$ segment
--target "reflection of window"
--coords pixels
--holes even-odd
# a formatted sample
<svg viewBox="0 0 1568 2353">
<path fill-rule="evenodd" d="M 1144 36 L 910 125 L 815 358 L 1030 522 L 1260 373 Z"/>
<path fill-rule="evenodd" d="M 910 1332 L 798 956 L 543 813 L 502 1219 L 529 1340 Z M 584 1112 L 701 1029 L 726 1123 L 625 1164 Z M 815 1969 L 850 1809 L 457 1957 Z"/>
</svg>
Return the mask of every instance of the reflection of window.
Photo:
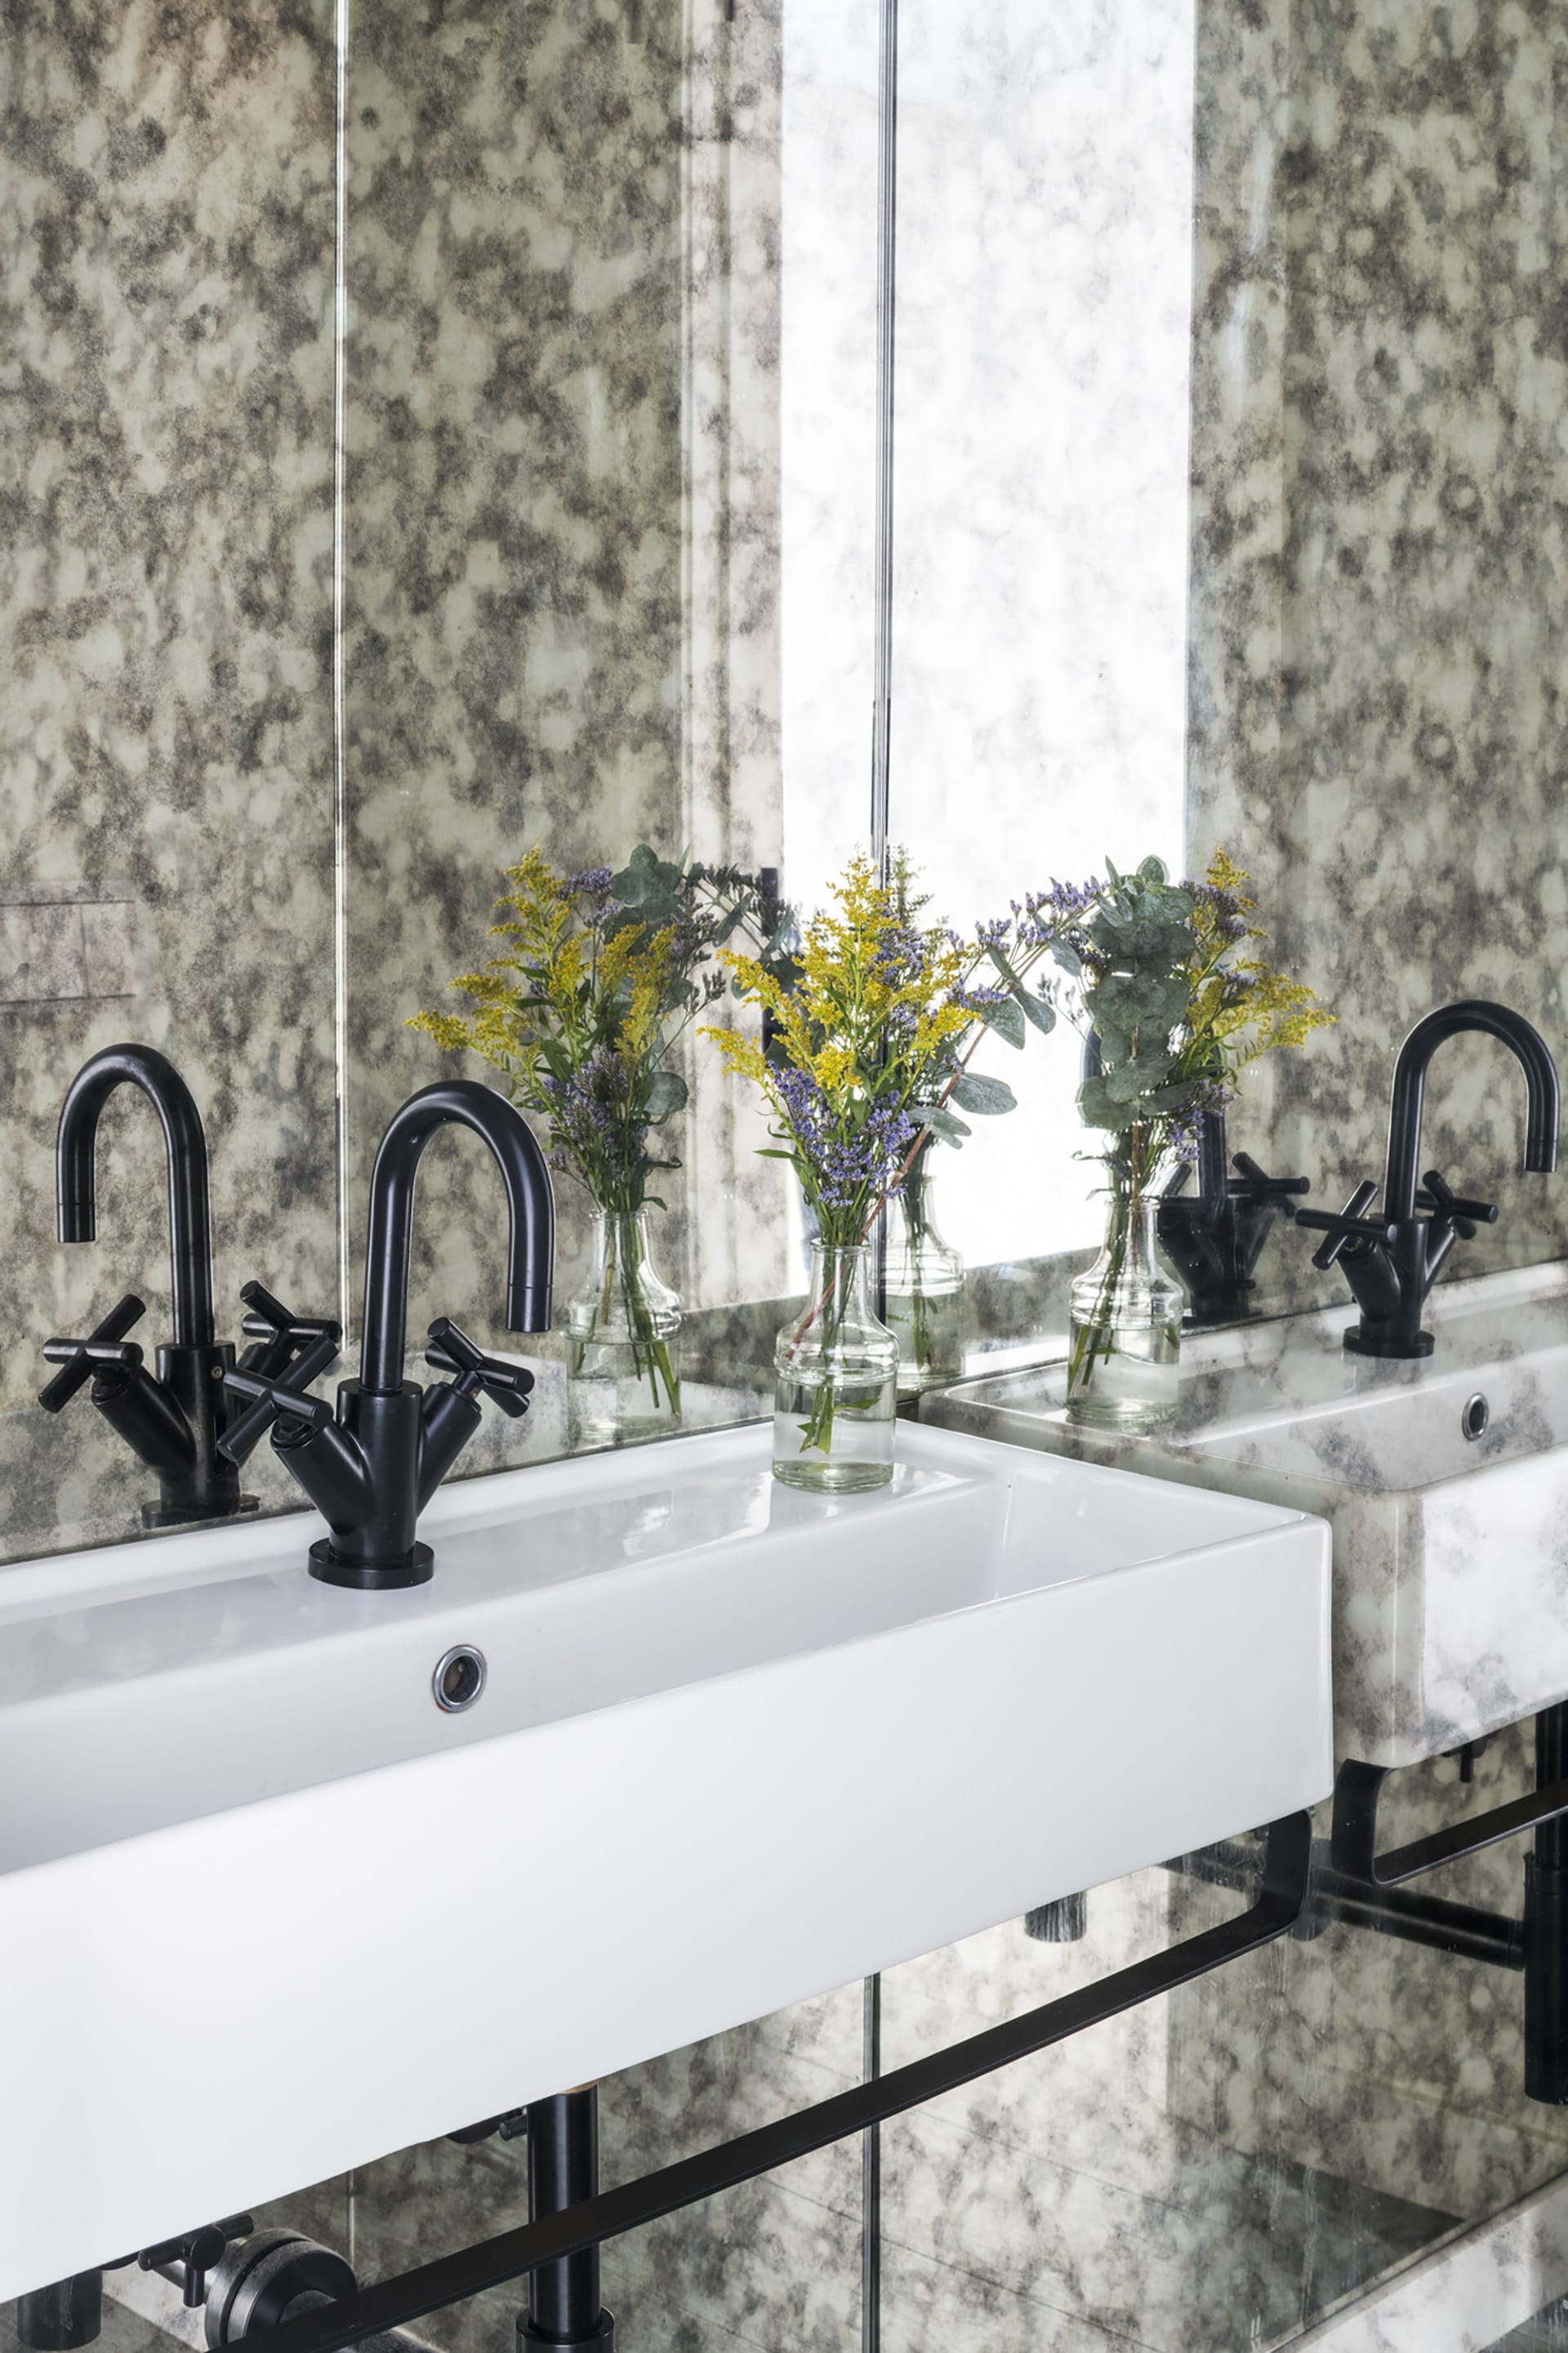
<svg viewBox="0 0 1568 2353">
<path fill-rule="evenodd" d="M 965 919 L 1004 908 L 1019 888 L 1158 853 L 1177 866 L 1182 857 L 1192 182 L 1193 27 L 1190 0 L 1123 0 L 1114 8 L 989 0 L 981 40 L 973 12 L 911 0 L 900 9 L 895 581 L 891 776 L 893 831 L 921 860 L 943 908 Z M 1089 1242 L 1100 1222 L 1071 1102 L 1078 1074 L 1069 1039 L 1030 1053 L 1018 1112 L 943 1169 L 944 1225 L 973 1263 Z M 1015 1077 L 1005 1048 L 989 1061 Z"/>
</svg>

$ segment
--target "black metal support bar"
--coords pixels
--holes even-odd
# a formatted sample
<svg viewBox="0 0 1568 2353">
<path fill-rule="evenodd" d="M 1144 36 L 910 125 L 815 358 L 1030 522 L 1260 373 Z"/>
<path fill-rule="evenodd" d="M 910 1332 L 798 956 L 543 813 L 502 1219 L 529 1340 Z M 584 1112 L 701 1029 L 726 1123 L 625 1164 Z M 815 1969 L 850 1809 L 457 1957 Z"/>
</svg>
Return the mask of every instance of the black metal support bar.
<svg viewBox="0 0 1568 2353">
<path fill-rule="evenodd" d="M 1315 1841 L 1309 1898 L 1291 1934 L 1304 1941 L 1312 1941 L 1331 1925 L 1343 1925 L 1443 1950 L 1516 1972 L 1524 1968 L 1525 1923 L 1481 1907 L 1397 1889 L 1382 1889 L 1334 1868 L 1328 1841 Z M 1258 1865 L 1256 1852 L 1228 1841 L 1194 1854 L 1173 1859 L 1164 1867 L 1173 1873 L 1241 1893 L 1255 1883 Z"/>
<path fill-rule="evenodd" d="M 1247 1911 L 1091 1985 L 722 2145 L 361 2291 L 355 2297 L 253 2336 L 249 2353 L 332 2353 L 510 2282 L 805 2156 L 1058 2042 L 1274 1941 L 1290 1928 L 1306 1896 L 1311 1850 L 1310 1818 L 1301 1811 L 1269 1827 L 1260 1894 Z"/>
<path fill-rule="evenodd" d="M 1523 1797 L 1380 1856 L 1374 1852 L 1378 1799 L 1389 1768 L 1348 1762 L 1341 1766 L 1336 1780 L 1331 1841 L 1333 1866 L 1373 1888 L 1392 1887 L 1568 1814 L 1568 1778 L 1560 1777 Z"/>
</svg>

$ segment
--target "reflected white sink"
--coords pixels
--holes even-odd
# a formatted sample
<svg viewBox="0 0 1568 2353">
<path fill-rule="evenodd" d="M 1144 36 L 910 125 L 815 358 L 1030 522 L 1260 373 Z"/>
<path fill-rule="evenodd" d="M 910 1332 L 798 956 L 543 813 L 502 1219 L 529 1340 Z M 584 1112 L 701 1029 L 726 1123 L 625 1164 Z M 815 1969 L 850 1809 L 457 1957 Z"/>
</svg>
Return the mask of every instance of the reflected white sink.
<svg viewBox="0 0 1568 2353">
<path fill-rule="evenodd" d="M 1445 1752 L 1568 1696 L 1568 1267 L 1557 1265 L 1506 1272 L 1436 1290 L 1425 1315 L 1437 1344 L 1430 1360 L 1381 1363 L 1342 1350 L 1349 1306 L 1185 1340 L 1179 1420 L 1168 1438 L 1127 1442 L 1072 1430 L 1065 1415 L 1063 1366 L 965 1385 L 927 1409 L 942 1423 L 1295 1505 L 1328 1518 L 1334 1535 L 1334 1682 L 1337 1755 L 1393 1767 Z M 1483 1435 L 1466 1435 L 1466 1407 L 1480 1395 L 1489 1414 Z"/>
<path fill-rule="evenodd" d="M 759 1427 L 479 1480 L 443 1491 L 422 1524 L 437 1548 L 435 1581 L 407 1593 L 353 1594 L 307 1577 L 307 1516 L 0 1569 L 0 2296 L 6 2296 L 543 2094 L 614 2071 L 1321 1798 L 1330 1784 L 1327 1530 L 1302 1514 L 908 1427 L 892 1490 L 829 1503 L 785 1493 L 768 1475 L 769 1430 Z M 461 1642 L 485 1652 L 489 1683 L 469 1713 L 443 1715 L 431 1694 L 437 1660 Z"/>
</svg>

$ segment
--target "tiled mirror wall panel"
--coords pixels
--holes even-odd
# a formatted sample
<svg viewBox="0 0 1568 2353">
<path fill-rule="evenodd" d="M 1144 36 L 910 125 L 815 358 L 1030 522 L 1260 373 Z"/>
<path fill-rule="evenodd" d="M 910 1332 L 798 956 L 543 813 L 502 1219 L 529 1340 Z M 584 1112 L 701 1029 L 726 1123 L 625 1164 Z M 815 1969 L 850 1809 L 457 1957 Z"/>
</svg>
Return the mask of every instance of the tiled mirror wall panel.
<svg viewBox="0 0 1568 2353">
<path fill-rule="evenodd" d="M 955 923 L 1001 911 L 1018 889 L 1156 852 L 1194 865 L 1221 839 L 1254 875 L 1279 962 L 1317 987 L 1340 1025 L 1258 1076 L 1234 1136 L 1336 1202 L 1379 1163 L 1391 1053 L 1411 1018 L 1448 995 L 1496 994 L 1563 1040 L 1563 923 L 1561 120 L 1568 32 L 1552 10 L 1309 0 L 900 8 L 892 574 L 877 610 L 879 102 L 889 15 L 868 0 L 364 0 L 345 7 L 16 2 L 0 19 L 0 1545 L 10 1556 L 137 1532 L 121 1461 L 85 1409 L 49 1423 L 33 1409 L 42 1332 L 79 1329 L 132 1286 L 166 1311 L 162 1150 L 145 1105 L 117 1097 L 106 1121 L 101 1243 L 77 1254 L 52 1246 L 53 1124 L 79 1062 L 128 1035 L 177 1060 L 208 1122 L 221 1310 L 257 1272 L 305 1309 L 356 1308 L 367 1165 L 388 1112 L 449 1062 L 405 1022 L 479 958 L 503 868 L 534 842 L 566 870 L 653 848 L 771 869 L 806 903 L 866 830 L 877 626 L 891 630 L 891 823 Z M 605 2289 L 631 2346 L 849 2348 L 873 2276 L 889 2351 L 1278 2345 L 1558 2175 L 1560 2132 L 1518 2097 L 1514 2010 L 1468 1976 L 1409 2000 L 1411 1957 L 1334 1930 L 889 2130 L 869 2265 L 858 2150 L 839 2150 L 609 2252 Z M 687 1309 L 689 1423 L 751 1411 L 803 1232 L 752 1114 L 699 1055 L 660 1250 Z M 1071 1042 L 1058 1036 L 1012 1067 L 1023 1108 L 941 1171 L 974 1341 L 1047 1346 L 1097 1216 L 1073 1124 Z M 853 2081 L 864 2062 L 858 1987 L 617 2079 L 603 2098 L 607 2181 Z M 1169 1940 L 1218 1897 L 1155 1873 L 1091 1896 L 1085 1941 L 1054 1947 L 1016 1923 L 891 1975 L 884 1989 L 886 2064 Z M 289 2201 L 286 2212 L 378 2274 L 516 2217 L 524 2193 L 515 2151 L 438 2143 Z M 494 1343 L 499 1234 L 485 1169 L 461 1139 L 432 1151 L 422 1182 L 412 1328 L 444 1309 Z M 1433 1072 L 1432 1156 L 1461 1174 L 1512 1167 L 1517 1106 L 1488 1062 Z M 1510 1178 L 1467 1269 L 1562 1254 L 1563 1198 Z M 465 1469 L 568 1444 L 562 1356 L 551 1348 L 531 1423 L 488 1432 Z M 510 2325 L 510 2298 L 432 2326 L 432 2342 L 476 2347 Z M 1273 1250 L 1272 1304 L 1322 1303 L 1304 1252 Z M 582 1205 L 563 1187 L 561 1297 L 578 1282 L 589 1240 Z M 1521 1786 L 1522 1756 L 1500 1747 L 1470 1803 Z M 263 1449 L 249 1481 L 292 1506 Z"/>
</svg>

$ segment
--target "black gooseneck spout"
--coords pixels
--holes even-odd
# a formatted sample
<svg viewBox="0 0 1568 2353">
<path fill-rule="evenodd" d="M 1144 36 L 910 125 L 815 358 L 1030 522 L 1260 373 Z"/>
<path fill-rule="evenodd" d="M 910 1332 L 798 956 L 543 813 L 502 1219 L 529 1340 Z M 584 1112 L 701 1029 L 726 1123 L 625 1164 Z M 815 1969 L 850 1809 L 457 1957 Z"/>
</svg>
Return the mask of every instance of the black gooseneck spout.
<svg viewBox="0 0 1568 2353">
<path fill-rule="evenodd" d="M 371 1184 L 361 1378 L 339 1386 L 336 1412 L 302 1392 L 303 1377 L 278 1379 L 242 1366 L 226 1376 L 226 1386 L 252 1403 L 223 1441 L 225 1451 L 246 1448 L 270 1421 L 273 1447 L 327 1521 L 331 1534 L 310 1547 L 310 1574 L 330 1584 L 373 1589 L 419 1585 L 432 1575 L 434 1553 L 416 1536 L 418 1515 L 479 1425 L 481 1393 L 513 1418 L 526 1413 L 534 1377 L 525 1367 L 485 1356 L 448 1317 L 429 1326 L 427 1361 L 455 1378 L 427 1389 L 404 1379 L 413 1203 L 419 1160 L 432 1135 L 446 1124 L 466 1127 L 485 1140 L 500 1171 L 510 1214 L 505 1324 L 513 1332 L 549 1328 L 555 1213 L 543 1152 L 519 1113 L 503 1097 L 476 1082 L 458 1080 L 432 1085 L 405 1102 L 390 1122 L 377 1154 Z"/>
<path fill-rule="evenodd" d="M 1437 1008 L 1416 1022 L 1398 1050 L 1392 1086 L 1389 1136 L 1382 1208 L 1374 1208 L 1376 1182 L 1363 1180 L 1339 1212 L 1300 1211 L 1297 1222 L 1325 1234 L 1312 1262 L 1321 1271 L 1340 1264 L 1361 1309 L 1360 1321 L 1345 1332 L 1344 1345 L 1354 1353 L 1380 1358 L 1420 1358 L 1433 1353 L 1433 1334 L 1421 1328 L 1421 1314 L 1431 1286 L 1458 1242 L 1473 1239 L 1479 1223 L 1495 1223 L 1496 1205 L 1458 1197 L 1436 1169 L 1418 1175 L 1426 1074 L 1436 1049 L 1447 1039 L 1473 1030 L 1506 1044 L 1524 1070 L 1528 1097 L 1525 1169 L 1545 1175 L 1557 1166 L 1559 1083 L 1553 1059 L 1534 1026 L 1511 1009 L 1489 1000 L 1465 999 Z"/>
<path fill-rule="evenodd" d="M 91 1243 L 97 1233 L 96 1146 L 102 1109 L 116 1087 L 130 1083 L 147 1095 L 160 1120 L 167 1156 L 174 1341 L 157 1350 L 156 1377 L 144 1366 L 142 1348 L 126 1337 L 146 1311 L 136 1294 L 125 1295 L 85 1338 L 50 1337 L 44 1356 L 59 1368 L 38 1398 L 45 1410 L 58 1414 L 89 1381 L 92 1402 L 115 1431 L 159 1477 L 160 1504 L 142 1512 L 147 1525 L 166 1525 L 255 1508 L 239 1491 L 238 1469 L 260 1431 L 236 1446 L 225 1382 L 235 1365 L 235 1348 L 215 1339 L 207 1146 L 201 1115 L 187 1083 L 164 1054 L 142 1044 L 121 1044 L 93 1056 L 74 1079 L 62 1110 L 57 1142 L 58 1231 L 63 1244 Z M 247 1306 L 245 1368 L 311 1378 L 337 1354 L 338 1325 L 325 1319 L 300 1318 L 254 1282 L 240 1293 Z"/>
<path fill-rule="evenodd" d="M 57 1146 L 58 1232 L 61 1243 L 83 1243 L 96 1239 L 96 1144 L 101 1113 L 110 1094 L 122 1083 L 136 1086 L 151 1102 L 162 1127 L 167 1157 L 174 1339 L 175 1347 L 210 1347 L 215 1336 L 206 1143 L 201 1117 L 187 1083 L 163 1052 L 142 1045 L 123 1044 L 106 1049 L 85 1063 L 68 1091 L 60 1117 Z"/>
<path fill-rule="evenodd" d="M 507 1197 L 510 1222 L 506 1327 L 520 1333 L 548 1329 L 551 1318 L 553 1253 L 553 1202 L 550 1177 L 542 1150 L 528 1125 L 496 1092 L 473 1081 L 457 1080 L 431 1085 L 405 1102 L 388 1124 L 377 1154 L 371 1179 L 361 1377 L 363 1389 L 376 1395 L 396 1394 L 403 1383 L 413 1203 L 417 1168 L 426 1145 L 441 1126 L 455 1123 L 483 1138 L 495 1159 Z"/>
<path fill-rule="evenodd" d="M 1525 1170 L 1549 1174 L 1556 1167 L 1559 1122 L 1559 1082 L 1553 1060 L 1538 1030 L 1524 1018 L 1506 1007 L 1486 1000 L 1460 1000 L 1430 1012 L 1415 1025 L 1399 1050 L 1392 1083 L 1390 1129 L 1384 1193 L 1384 1212 L 1390 1220 L 1412 1219 L 1415 1213 L 1426 1073 L 1436 1048 L 1447 1039 L 1469 1030 L 1489 1035 L 1508 1046 L 1523 1069 L 1528 1092 Z"/>
<path fill-rule="evenodd" d="M 149 1526 L 233 1514 L 247 1506 L 239 1491 L 237 1462 L 217 1451 L 228 1403 L 221 1384 L 235 1351 L 215 1340 L 206 1141 L 200 1113 L 185 1082 L 164 1054 L 142 1044 L 120 1044 L 91 1057 L 71 1083 L 62 1110 L 57 1141 L 58 1232 L 63 1244 L 89 1243 L 97 1239 L 96 1150 L 101 1113 L 110 1094 L 122 1084 L 133 1085 L 150 1100 L 162 1126 L 167 1162 L 174 1342 L 157 1350 L 156 1377 L 144 1367 L 142 1348 L 126 1336 L 145 1311 L 135 1293 L 123 1297 L 85 1338 L 50 1337 L 44 1356 L 59 1368 L 38 1398 L 45 1410 L 58 1414 L 89 1380 L 92 1402 L 117 1433 L 159 1477 L 160 1504 L 142 1510 Z"/>
</svg>

